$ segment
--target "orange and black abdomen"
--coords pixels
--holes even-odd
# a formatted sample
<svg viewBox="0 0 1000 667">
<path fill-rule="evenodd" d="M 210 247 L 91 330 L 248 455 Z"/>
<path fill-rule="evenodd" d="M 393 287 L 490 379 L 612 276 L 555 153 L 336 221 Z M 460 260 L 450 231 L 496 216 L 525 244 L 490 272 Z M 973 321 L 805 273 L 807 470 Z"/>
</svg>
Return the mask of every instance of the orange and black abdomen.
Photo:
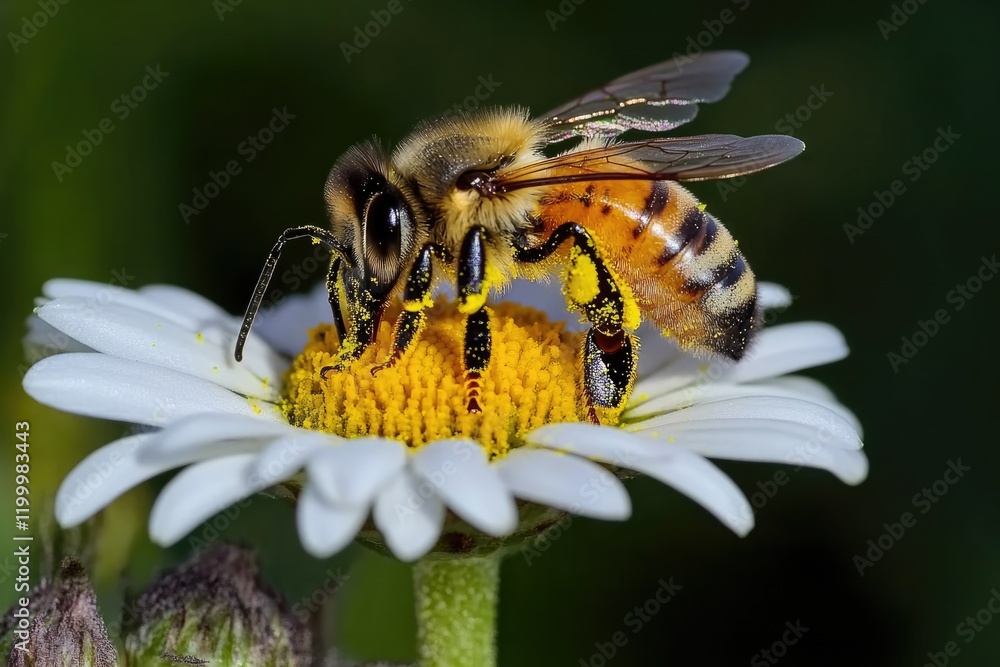
<svg viewBox="0 0 1000 667">
<path fill-rule="evenodd" d="M 548 233 L 564 222 L 578 222 L 597 239 L 603 258 L 634 294 L 643 317 L 654 322 L 665 336 L 675 337 L 682 348 L 719 354 L 734 359 L 741 359 L 758 320 L 755 278 L 727 229 L 701 206 L 689 191 L 672 181 L 611 180 L 555 185 L 540 198 L 537 214 Z"/>
</svg>

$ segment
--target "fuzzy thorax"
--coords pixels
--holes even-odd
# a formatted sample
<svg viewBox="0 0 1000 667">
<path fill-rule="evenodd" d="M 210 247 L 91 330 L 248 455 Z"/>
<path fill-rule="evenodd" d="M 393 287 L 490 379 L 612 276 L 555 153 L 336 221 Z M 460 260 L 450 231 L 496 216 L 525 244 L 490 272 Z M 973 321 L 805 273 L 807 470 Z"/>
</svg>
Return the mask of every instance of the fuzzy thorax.
<svg viewBox="0 0 1000 667">
<path fill-rule="evenodd" d="M 380 326 L 377 340 L 360 359 L 340 372 L 329 372 L 324 380 L 319 370 L 333 364 L 339 346 L 334 327 L 324 324 L 312 330 L 306 347 L 294 361 L 286 379 L 283 409 L 291 424 L 347 437 L 381 436 L 401 441 L 414 448 L 441 438 L 466 436 L 480 442 L 491 458 L 502 456 L 527 432 L 548 423 L 584 421 L 587 412 L 579 382 L 581 376 L 580 335 L 565 331 L 563 323 L 550 322 L 542 312 L 507 302 L 490 307 L 492 327 L 492 360 L 480 381 L 482 413 L 469 415 L 462 357 L 464 318 L 454 304 L 440 299 L 429 312 L 428 322 L 414 346 L 394 366 L 372 376 L 371 367 L 391 356 L 392 326 L 398 306 L 390 309 Z"/>
</svg>

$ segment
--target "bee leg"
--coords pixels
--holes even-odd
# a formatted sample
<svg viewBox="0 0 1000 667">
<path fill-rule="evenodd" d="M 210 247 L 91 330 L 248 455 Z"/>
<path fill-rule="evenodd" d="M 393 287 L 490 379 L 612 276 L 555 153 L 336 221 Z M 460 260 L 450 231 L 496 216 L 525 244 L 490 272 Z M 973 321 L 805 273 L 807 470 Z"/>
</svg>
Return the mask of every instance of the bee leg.
<svg viewBox="0 0 1000 667">
<path fill-rule="evenodd" d="M 480 392 L 482 376 L 489 364 L 491 353 L 491 334 L 488 310 L 484 307 L 469 316 L 466 320 L 466 327 L 464 343 L 464 364 L 466 369 L 465 380 L 467 399 L 467 412 L 472 413 L 483 412 L 480 400 Z"/>
<path fill-rule="evenodd" d="M 593 423 L 600 424 L 596 408 L 603 408 L 611 411 L 620 412 L 631 393 L 636 377 L 638 358 L 636 354 L 637 344 L 634 336 L 621 330 L 616 335 L 608 336 L 593 328 L 587 332 L 583 346 L 582 359 L 584 383 L 584 392 L 588 408 L 588 416 Z"/>
<path fill-rule="evenodd" d="M 382 319 L 387 299 L 384 295 L 376 295 L 364 287 L 363 279 L 349 271 L 343 274 L 343 287 L 345 291 L 352 328 L 342 340 L 340 347 L 333 365 L 322 367 L 319 375 L 324 379 L 332 372 L 340 372 L 352 362 L 360 358 L 366 349 L 375 341 L 379 325 Z"/>
<path fill-rule="evenodd" d="M 553 255 L 564 242 L 570 239 L 573 243 L 569 256 L 565 294 L 571 306 L 581 311 L 593 327 L 587 334 L 582 351 L 584 393 L 591 421 L 598 423 L 597 407 L 620 412 L 629 396 L 635 379 L 637 359 L 635 337 L 625 329 L 633 330 L 638 324 L 638 313 L 628 316 L 628 301 L 600 254 L 596 242 L 586 229 L 576 223 L 564 223 L 555 229 L 545 242 L 538 246 L 517 248 L 514 255 L 517 261 L 532 263 L 544 261 Z"/>
<path fill-rule="evenodd" d="M 292 240 L 303 238 L 310 238 L 314 241 L 322 244 L 336 254 L 338 263 L 341 258 L 350 257 L 347 250 L 333 235 L 330 231 L 315 226 L 305 225 L 284 230 L 270 252 L 260 275 L 244 317 L 235 345 L 234 356 L 237 362 L 242 362 L 244 347 L 285 244 Z"/>
<path fill-rule="evenodd" d="M 394 324 L 393 345 L 393 352 L 388 360 L 370 369 L 373 376 L 386 369 L 395 366 L 423 330 L 427 319 L 425 309 L 431 306 L 432 262 L 433 254 L 440 249 L 436 244 L 427 243 L 420 251 L 409 273 L 402 295 L 402 311 Z"/>
<path fill-rule="evenodd" d="M 347 330 L 341 307 L 340 300 L 341 293 L 338 283 L 341 264 L 341 258 L 338 256 L 331 261 L 326 280 L 326 288 L 328 292 L 330 305 L 339 342 L 343 343 L 347 337 Z"/>
<path fill-rule="evenodd" d="M 489 288 L 486 279 L 486 230 L 479 226 L 470 229 L 463 240 L 458 260 L 458 310 L 467 315 L 464 342 L 465 381 L 467 397 L 467 412 L 478 413 L 482 411 L 480 391 L 483 372 L 488 368 L 491 355 L 491 335 L 489 313 L 485 306 Z"/>
<path fill-rule="evenodd" d="M 514 260 L 527 263 L 541 262 L 552 256 L 565 241 L 572 240 L 565 294 L 571 306 L 580 310 L 591 324 L 600 332 L 608 336 L 615 336 L 626 327 L 626 299 L 600 254 L 595 241 L 588 231 L 576 223 L 564 223 L 555 229 L 544 243 L 534 247 L 515 248 Z"/>
</svg>

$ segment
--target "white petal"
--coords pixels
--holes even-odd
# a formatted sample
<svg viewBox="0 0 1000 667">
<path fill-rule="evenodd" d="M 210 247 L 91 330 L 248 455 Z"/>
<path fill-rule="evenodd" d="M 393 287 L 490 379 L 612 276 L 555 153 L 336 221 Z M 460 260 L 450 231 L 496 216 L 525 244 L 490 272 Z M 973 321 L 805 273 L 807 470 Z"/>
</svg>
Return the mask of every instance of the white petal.
<svg viewBox="0 0 1000 667">
<path fill-rule="evenodd" d="M 859 436 L 863 438 L 863 429 L 859 419 L 851 410 L 838 401 L 834 393 L 824 384 L 812 378 L 798 375 L 787 375 L 759 381 L 746 386 L 772 387 L 787 391 L 791 394 L 798 394 L 803 398 L 824 406 L 836 412 L 852 423 Z"/>
<path fill-rule="evenodd" d="M 148 296 L 137 291 L 103 283 L 71 279 L 53 279 L 46 282 L 42 289 L 45 296 L 51 299 L 66 297 L 78 297 L 85 300 L 95 313 L 110 305 L 123 306 L 153 314 L 195 331 L 202 322 L 182 310 L 178 310 L 167 304 L 163 304 Z"/>
<path fill-rule="evenodd" d="M 815 403 L 797 398 L 766 396 L 741 396 L 735 398 L 704 403 L 658 416 L 644 419 L 627 426 L 627 430 L 652 432 L 661 429 L 668 432 L 674 425 L 698 421 L 717 420 L 769 419 L 797 423 L 810 429 L 815 438 L 833 446 L 856 450 L 861 448 L 862 443 L 852 423 L 837 413 Z"/>
<path fill-rule="evenodd" d="M 52 300 L 36 312 L 41 319 L 93 349 L 119 358 L 152 364 L 198 377 L 240 393 L 273 401 L 279 398 L 278 390 L 273 384 L 265 383 L 244 364 L 237 363 L 232 357 L 231 350 L 197 332 L 151 313 L 112 303 L 96 308 L 83 297 L 65 297 Z M 280 368 L 273 368 L 272 373 L 280 372 Z"/>
<path fill-rule="evenodd" d="M 327 292 L 324 283 L 318 283 L 308 294 L 294 294 L 285 298 L 276 306 L 260 313 L 255 322 L 253 332 L 263 338 L 275 349 L 289 355 L 295 355 L 302 351 L 308 340 L 308 331 L 321 323 L 332 321 L 332 313 L 329 305 Z"/>
<path fill-rule="evenodd" d="M 270 485 L 285 481 L 299 472 L 316 452 L 335 445 L 340 438 L 326 433 L 301 429 L 290 429 L 290 433 L 271 442 L 257 457 L 247 471 L 248 478 L 255 484 L 258 479 L 266 481 Z"/>
<path fill-rule="evenodd" d="M 778 377 L 771 378 L 759 382 L 756 386 L 767 386 L 779 388 L 800 394 L 804 398 L 823 404 L 837 402 L 835 394 L 824 384 L 812 378 L 799 375 L 785 375 Z"/>
<path fill-rule="evenodd" d="M 412 562 L 426 554 L 437 542 L 443 527 L 446 510 L 429 483 L 417 479 L 413 473 L 405 469 L 378 495 L 373 512 L 374 522 L 382 534 L 388 547 L 401 561 Z"/>
<path fill-rule="evenodd" d="M 101 283 L 68 279 L 54 279 L 43 284 L 43 294 L 52 299 L 63 297 L 80 297 L 97 313 L 111 304 L 140 311 L 173 323 L 193 333 L 201 333 L 205 340 L 219 345 L 227 350 L 233 350 L 239 328 L 240 320 L 236 318 L 221 319 L 211 315 L 206 318 L 207 305 L 191 305 L 191 300 L 198 297 L 194 294 L 188 301 L 189 308 L 178 309 L 178 296 L 158 301 L 156 297 L 164 293 L 163 286 L 155 286 L 146 292 L 132 290 Z M 251 336 L 246 343 L 243 364 L 259 377 L 277 381 L 288 362 L 273 351 L 261 337 Z"/>
<path fill-rule="evenodd" d="M 272 420 L 233 414 L 215 413 L 204 413 L 186 417 L 170 423 L 161 433 L 160 437 L 143 451 L 142 461 L 175 467 L 189 463 L 192 452 L 199 452 L 203 458 L 227 454 L 260 452 L 269 441 L 293 431 L 292 427 Z"/>
<path fill-rule="evenodd" d="M 758 306 L 763 309 L 781 309 L 786 308 L 791 305 L 793 298 L 790 292 L 784 287 L 775 283 L 765 282 L 761 282 L 757 284 L 758 292 Z"/>
<path fill-rule="evenodd" d="M 543 426 L 528 433 L 524 439 L 530 444 L 562 452 L 568 452 L 621 467 L 630 468 L 639 459 L 659 456 L 663 452 L 661 447 L 620 428 L 581 423 L 563 423 Z"/>
<path fill-rule="evenodd" d="M 29 361 L 33 362 L 58 353 L 75 352 L 93 352 L 93 350 L 42 320 L 34 314 L 27 318 L 27 333 L 23 340 L 26 352 L 26 357 Z"/>
<path fill-rule="evenodd" d="M 310 484 L 304 488 L 297 501 L 296 521 L 302 543 L 306 551 L 317 558 L 326 558 L 340 551 L 352 541 L 364 523 L 368 512 L 367 507 L 351 506 L 334 506 L 326 503 Z"/>
<path fill-rule="evenodd" d="M 173 545 L 200 524 L 235 503 L 251 496 L 268 486 L 254 486 L 247 481 L 246 468 L 255 459 L 253 454 L 242 454 L 209 460 L 186 468 L 171 480 L 159 495 L 151 511 L 149 531 L 153 541 L 162 546 Z"/>
<path fill-rule="evenodd" d="M 511 533 L 516 527 L 519 519 L 514 499 L 500 478 L 499 474 L 488 462 L 484 451 L 475 441 L 460 439 L 435 441 L 420 448 L 413 456 L 412 466 L 417 475 L 434 485 L 438 494 L 450 509 L 467 522 L 488 534 L 499 537 Z"/>
<path fill-rule="evenodd" d="M 727 382 L 748 382 L 782 375 L 840 360 L 847 356 L 849 351 L 842 334 L 834 326 L 819 322 L 802 322 L 765 328 L 758 337 L 757 341 L 750 349 L 743 360 L 732 368 L 724 377 Z"/>
<path fill-rule="evenodd" d="M 47 358 L 30 367 L 23 380 L 23 387 L 28 394 L 41 403 L 75 414 L 156 426 L 188 415 L 209 412 L 223 412 L 253 416 L 259 412 L 261 417 L 284 421 L 279 411 L 270 403 L 252 401 L 202 379 L 153 365 L 119 359 L 102 354 L 70 353 Z"/>
<path fill-rule="evenodd" d="M 397 441 L 381 438 L 358 438 L 344 441 L 323 449 L 310 458 L 307 465 L 307 472 L 311 485 L 331 504 L 366 505 L 372 502 L 376 494 L 404 468 L 409 456 L 406 446 Z"/>
<path fill-rule="evenodd" d="M 727 359 L 718 358 L 709 360 L 699 359 L 687 354 L 677 353 L 668 362 L 637 381 L 632 393 L 631 404 L 636 405 L 660 396 L 683 389 L 690 392 L 719 381 L 726 376 L 735 364 Z M 645 352 L 640 349 L 640 356 Z"/>
<path fill-rule="evenodd" d="M 68 474 L 61 484 L 55 498 L 55 514 L 59 524 L 65 528 L 73 527 L 87 520 L 123 493 L 169 468 L 142 462 L 139 452 L 159 435 L 153 432 L 129 436 L 112 442 L 89 455 Z"/>
<path fill-rule="evenodd" d="M 696 454 L 613 427 L 569 423 L 544 426 L 526 435 L 527 442 L 554 449 L 570 452 L 644 473 L 684 493 L 707 509 L 740 536 L 745 535 L 753 526 L 753 512 L 744 496 L 730 479 L 709 462 Z"/>
<path fill-rule="evenodd" d="M 210 300 L 194 292 L 177 286 L 165 284 L 153 284 L 144 286 L 138 289 L 138 293 L 163 306 L 201 323 L 216 321 L 231 323 L 239 322 L 232 315 Z"/>
<path fill-rule="evenodd" d="M 693 406 L 723 400 L 758 396 L 805 400 L 830 410 L 849 422 L 855 431 L 860 430 L 856 417 L 842 405 L 837 402 L 827 390 L 826 394 L 831 398 L 822 397 L 818 392 L 807 390 L 796 383 L 777 381 L 785 378 L 773 378 L 759 383 L 735 384 L 724 382 L 695 385 L 677 390 L 640 402 L 630 404 L 622 416 L 623 421 L 632 422 L 647 419 L 651 416 L 669 412 L 686 410 Z"/>
<path fill-rule="evenodd" d="M 744 495 L 731 479 L 709 461 L 693 452 L 678 448 L 667 448 L 663 456 L 652 459 L 638 459 L 632 468 L 676 489 L 701 505 L 741 537 L 749 533 L 754 525 L 754 514 L 751 506 Z"/>
<path fill-rule="evenodd" d="M 608 520 L 623 520 L 629 518 L 631 511 L 631 503 L 625 488 L 615 476 L 604 468 L 577 456 L 540 449 L 521 447 L 510 452 L 496 464 L 503 480 L 515 496 L 527 500 L 584 516 Z"/>
<path fill-rule="evenodd" d="M 174 544 L 204 521 L 214 516 L 231 505 L 252 495 L 261 489 L 253 489 L 245 480 L 244 470 L 253 459 L 253 454 L 241 454 L 234 456 L 225 456 L 193 465 L 179 472 L 162 490 L 149 514 L 149 537 L 160 546 L 168 547 Z"/>
<path fill-rule="evenodd" d="M 650 432 L 636 431 L 646 437 L 655 438 L 666 451 L 681 447 L 712 458 L 746 461 L 769 462 L 818 468 L 828 470 L 846 484 L 858 484 L 866 478 L 869 464 L 863 452 L 831 444 L 824 440 L 823 432 L 811 426 L 792 422 L 769 419 L 733 419 L 700 421 L 680 423 Z"/>
</svg>

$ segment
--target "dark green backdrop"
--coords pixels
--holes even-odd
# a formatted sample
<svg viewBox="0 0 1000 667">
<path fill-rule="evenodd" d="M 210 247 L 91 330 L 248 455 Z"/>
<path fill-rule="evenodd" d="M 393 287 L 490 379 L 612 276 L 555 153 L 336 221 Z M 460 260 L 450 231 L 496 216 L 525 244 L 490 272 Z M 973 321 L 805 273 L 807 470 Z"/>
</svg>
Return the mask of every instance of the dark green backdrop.
<svg viewBox="0 0 1000 667">
<path fill-rule="evenodd" d="M 459 105 L 486 78 L 496 84 L 487 102 L 546 109 L 615 76 L 666 58 L 697 43 L 746 50 L 753 60 L 726 101 L 706 107 L 687 131 L 748 134 L 790 130 L 808 144 L 804 156 L 728 190 L 708 182 L 693 189 L 736 234 L 759 276 L 786 284 L 797 298 L 781 320 L 823 319 L 841 326 L 854 352 L 846 361 L 816 371 L 863 420 L 871 475 L 860 488 L 845 487 L 827 473 L 803 470 L 757 513 L 758 528 L 741 541 L 690 501 L 654 482 L 634 480 L 635 518 L 618 526 L 578 520 L 537 559 L 513 558 L 505 565 L 499 626 L 502 665 L 578 665 L 622 629 L 630 640 L 608 664 L 769 664 L 759 653 L 781 637 L 787 621 L 810 628 L 779 662 L 786 665 L 922 665 L 953 640 L 960 650 L 952 665 L 992 665 L 1000 651 L 1000 621 L 973 632 L 958 624 L 985 607 L 1000 584 L 995 408 L 997 373 L 992 347 L 1000 280 L 987 281 L 969 300 L 948 292 L 973 277 L 998 248 L 995 187 L 987 183 L 997 159 L 995 2 L 828 2 L 559 2 L 433 3 L 429 0 L 398 0 L 402 10 L 348 62 L 342 45 L 389 2 L 283 3 L 259 0 L 171 3 L 53 1 L 40 29 L 25 27 L 46 2 L 5 2 L 0 50 L 0 265 L 4 288 L 2 339 L 3 423 L 10 441 L 14 421 L 32 420 L 35 499 L 51 494 L 62 474 L 88 451 L 121 433 L 121 427 L 62 415 L 36 405 L 20 391 L 22 324 L 43 281 L 54 276 L 183 284 L 238 312 L 278 231 L 291 224 L 323 223 L 321 188 L 330 165 L 348 145 L 376 133 L 391 143 L 421 119 Z M 314 562 L 300 551 L 288 507 L 256 500 L 241 510 L 224 536 L 260 547 L 268 577 L 297 601 L 353 561 L 353 577 L 343 591 L 342 640 L 360 654 L 409 659 L 413 635 L 407 570 L 354 550 L 328 563 Z M 97 575 L 104 602 L 111 609 L 122 578 L 140 582 L 157 567 L 185 556 L 188 542 L 164 554 L 146 541 L 144 520 L 156 485 L 146 485 L 109 509 Z M 684 589 L 635 635 L 624 617 L 671 577 Z M 908 510 L 917 521 L 861 577 L 853 560 Z M 243 169 L 188 223 L 179 209 L 232 159 Z M 913 499 L 959 460 L 971 469 L 923 514 Z M 105 120 L 112 131 L 69 173 L 52 166 Z M 295 115 L 271 143 L 254 154 L 240 144 L 267 124 L 275 108 Z M 948 318 L 905 364 L 889 360 L 940 308 Z M 721 464 L 749 494 L 773 477 L 773 465 Z M 958 135 L 925 171 L 911 161 L 948 129 Z M 161 73 L 135 108 L 117 101 L 159 65 Z M 863 208 L 890 198 L 881 216 L 848 234 Z M 0 601 L 10 601 L 14 584 L 5 566 Z M 8 545 L 10 525 L 1 521 L 0 536 Z M 12 507 L 6 481 L 0 507 Z"/>
</svg>

